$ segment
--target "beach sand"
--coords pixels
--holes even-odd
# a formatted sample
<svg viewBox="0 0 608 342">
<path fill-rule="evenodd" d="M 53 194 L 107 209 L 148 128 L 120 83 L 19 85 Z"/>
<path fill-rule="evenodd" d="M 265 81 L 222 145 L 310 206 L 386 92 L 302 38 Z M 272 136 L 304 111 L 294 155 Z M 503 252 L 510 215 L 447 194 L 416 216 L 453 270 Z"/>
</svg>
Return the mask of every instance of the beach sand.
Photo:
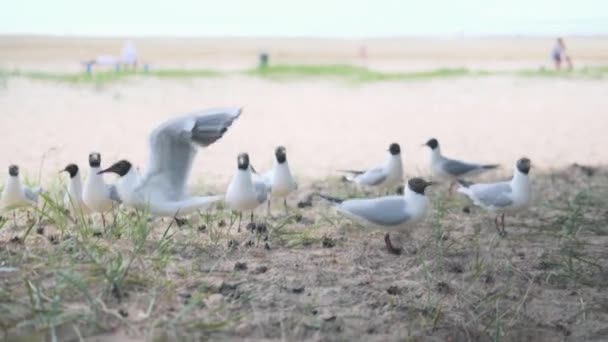
<svg viewBox="0 0 608 342">
<path fill-rule="evenodd" d="M 153 128 L 167 118 L 210 107 L 239 106 L 244 108 L 243 115 L 222 140 L 200 153 L 193 169 L 193 182 L 223 186 L 234 171 L 237 152 L 248 151 L 256 168 L 264 169 L 271 165 L 274 147 L 281 144 L 287 147 L 291 166 L 303 181 L 335 175 L 337 169 L 370 167 L 382 161 L 390 142 L 401 143 L 407 175 L 423 174 L 428 171 L 429 151 L 420 145 L 433 136 L 439 140 L 445 155 L 466 160 L 502 164 L 504 174 L 509 174 L 515 160 L 521 156 L 529 156 L 535 165 L 542 168 L 560 167 L 571 163 L 604 164 L 608 161 L 607 139 L 608 117 L 605 113 L 608 91 L 605 80 L 520 77 L 505 75 L 354 84 L 338 80 L 312 78 L 278 81 L 231 73 L 227 76 L 181 80 L 138 78 L 102 85 L 74 84 L 9 77 L 0 90 L 0 127 L 4 128 L 0 148 L 0 165 L 20 164 L 26 174 L 37 176 L 43 155 L 46 155 L 42 174 L 51 175 L 71 161 L 85 166 L 90 151 L 101 151 L 105 166 L 119 158 L 128 158 L 143 168 L 147 159 L 147 135 Z M 411 40 L 399 45 L 399 40 L 370 40 L 368 62 L 379 69 L 419 63 L 435 69 L 447 66 L 508 67 L 527 65 L 537 55 L 536 65 L 546 63 L 545 52 L 552 42 L 548 39 L 474 40 Z M 359 43 L 354 41 L 276 40 L 158 40 L 146 39 L 139 43 L 140 55 L 166 66 L 185 66 L 198 57 L 211 68 L 255 66 L 257 46 L 271 46 L 280 61 L 292 63 L 324 62 L 347 63 L 352 61 L 341 48 L 353 50 Z M 5 37 L 0 40 L 0 68 L 18 67 L 24 70 L 70 70 L 69 64 L 95 52 L 109 53 L 120 48 L 119 39 L 15 38 Z M 580 46 L 582 57 L 575 56 L 575 63 L 599 63 L 608 56 L 607 39 L 568 39 L 572 50 Z M 234 63 L 223 59 L 228 55 L 235 55 Z M 408 46 L 418 49 L 412 54 L 404 50 Z"/>
</svg>

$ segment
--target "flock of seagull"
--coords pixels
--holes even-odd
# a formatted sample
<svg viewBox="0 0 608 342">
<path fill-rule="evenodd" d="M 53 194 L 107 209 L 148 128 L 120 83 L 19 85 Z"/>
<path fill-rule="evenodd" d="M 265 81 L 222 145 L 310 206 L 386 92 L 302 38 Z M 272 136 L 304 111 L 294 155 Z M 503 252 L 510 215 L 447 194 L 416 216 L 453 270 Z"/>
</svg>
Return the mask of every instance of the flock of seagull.
<svg viewBox="0 0 608 342">
<path fill-rule="evenodd" d="M 243 212 L 251 212 L 251 222 L 254 221 L 253 211 L 266 202 L 269 214 L 271 199 L 282 199 L 287 213 L 288 208 L 286 198 L 298 188 L 288 163 L 286 149 L 282 146 L 276 147 L 273 167 L 268 172 L 258 173 L 252 165 L 248 153 L 242 153 L 237 156 L 237 169 L 224 195 L 202 196 L 186 196 L 186 185 L 198 147 L 206 147 L 220 139 L 241 114 L 241 108 L 219 108 L 205 110 L 169 120 L 157 127 L 149 136 L 149 162 L 142 174 L 127 160 L 121 160 L 104 169 L 101 168 L 101 155 L 95 151 L 89 155 L 89 170 L 83 186 L 79 168 L 76 164 L 69 164 L 62 171 L 70 175 L 63 203 L 73 216 L 99 213 L 105 226 L 104 213 L 110 212 L 118 205 L 148 211 L 152 216 L 175 217 L 206 209 L 216 202 L 224 201 L 231 210 L 239 213 L 239 229 Z M 530 204 L 531 190 L 529 176 L 531 161 L 523 157 L 516 162 L 511 180 L 492 183 L 471 183 L 463 179 L 499 167 L 493 164 L 487 165 L 460 161 L 443 156 L 437 139 L 430 139 L 425 144 L 431 151 L 431 169 L 435 178 L 450 182 L 450 194 L 455 186 L 476 205 L 496 214 L 494 222 L 499 235 L 505 235 L 504 215 L 525 209 Z M 402 195 L 397 195 L 345 200 L 322 194 L 318 196 L 334 203 L 338 212 L 358 223 L 369 228 L 385 231 L 385 244 L 391 253 L 399 254 L 402 250 L 393 246 L 389 233 L 407 230 L 425 218 L 430 205 L 424 190 L 434 182 L 415 177 L 408 180 Z M 400 144 L 393 143 L 388 147 L 386 161 L 381 166 L 365 170 L 340 170 L 347 174 L 346 179 L 356 185 L 389 192 L 404 183 Z M 37 205 L 42 189 L 26 187 L 20 180 L 18 166 L 10 165 L 8 177 L 0 198 L 0 209 L 10 210 Z M 113 184 L 107 184 L 102 175 L 106 173 L 116 173 L 120 178 Z"/>
</svg>

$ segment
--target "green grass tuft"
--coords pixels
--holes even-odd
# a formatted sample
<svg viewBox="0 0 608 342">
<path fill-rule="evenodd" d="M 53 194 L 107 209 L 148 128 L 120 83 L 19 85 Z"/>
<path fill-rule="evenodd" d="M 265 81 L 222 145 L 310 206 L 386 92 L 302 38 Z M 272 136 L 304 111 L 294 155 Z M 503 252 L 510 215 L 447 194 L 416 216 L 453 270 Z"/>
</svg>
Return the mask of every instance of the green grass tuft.
<svg viewBox="0 0 608 342">
<path fill-rule="evenodd" d="M 310 77 L 317 78 L 321 77 L 336 78 L 342 78 L 350 81 L 363 82 L 388 81 L 411 80 L 420 80 L 453 77 L 458 77 L 479 74 L 472 72 L 465 68 L 445 69 L 439 69 L 427 71 L 399 72 L 381 72 L 362 67 L 349 65 L 338 64 L 334 65 L 277 65 L 253 69 L 246 72 L 246 74 L 254 76 L 276 79 L 289 79 Z"/>
</svg>

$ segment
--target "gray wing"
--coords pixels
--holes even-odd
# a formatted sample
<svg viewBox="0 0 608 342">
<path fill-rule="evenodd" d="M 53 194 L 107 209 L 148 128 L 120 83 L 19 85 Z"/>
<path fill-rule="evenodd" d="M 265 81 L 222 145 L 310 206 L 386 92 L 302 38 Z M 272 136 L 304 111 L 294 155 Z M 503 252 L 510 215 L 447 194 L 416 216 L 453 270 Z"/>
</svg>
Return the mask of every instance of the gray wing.
<svg viewBox="0 0 608 342">
<path fill-rule="evenodd" d="M 26 187 L 24 187 L 24 194 L 25 196 L 29 201 L 36 202 L 38 201 L 39 195 L 38 193 L 42 190 L 40 189 L 33 189 Z"/>
<path fill-rule="evenodd" d="M 443 170 L 447 173 L 454 176 L 461 176 L 472 171 L 482 168 L 482 165 L 464 162 L 456 160 L 450 159 L 446 159 L 442 166 Z"/>
<path fill-rule="evenodd" d="M 513 202 L 511 198 L 512 189 L 509 182 L 500 182 L 502 183 L 482 184 L 476 184 L 471 186 L 470 189 L 476 200 L 482 205 L 490 207 L 498 207 L 496 208 L 505 207 L 511 205 Z"/>
<path fill-rule="evenodd" d="M 393 226 L 405 223 L 410 219 L 410 215 L 406 211 L 407 202 L 405 200 L 402 196 L 389 196 L 371 199 L 356 199 L 344 201 L 338 208 L 342 211 L 345 211 L 376 224 L 384 226 Z"/>
<path fill-rule="evenodd" d="M 146 173 L 142 178 L 141 185 L 153 183 L 167 200 L 178 200 L 183 197 L 186 184 L 196 152 L 195 144 L 206 148 L 222 137 L 231 125 L 241 114 L 241 108 L 220 108 L 218 109 L 211 109 L 192 114 L 165 122 L 151 133 L 149 144 L 149 161 Z"/>
<path fill-rule="evenodd" d="M 254 184 L 255 191 L 258 202 L 261 203 L 265 202 L 268 198 L 268 190 L 267 185 L 263 182 L 259 181 L 255 181 Z"/>
<path fill-rule="evenodd" d="M 108 189 L 109 197 L 111 200 L 119 203 L 122 203 L 122 201 L 118 193 L 116 186 L 112 184 L 113 185 L 106 185 L 107 189 Z"/>
<path fill-rule="evenodd" d="M 388 176 L 387 172 L 382 168 L 371 169 L 366 171 L 362 174 L 356 177 L 357 182 L 362 184 L 371 186 L 378 185 L 385 181 Z"/>
</svg>

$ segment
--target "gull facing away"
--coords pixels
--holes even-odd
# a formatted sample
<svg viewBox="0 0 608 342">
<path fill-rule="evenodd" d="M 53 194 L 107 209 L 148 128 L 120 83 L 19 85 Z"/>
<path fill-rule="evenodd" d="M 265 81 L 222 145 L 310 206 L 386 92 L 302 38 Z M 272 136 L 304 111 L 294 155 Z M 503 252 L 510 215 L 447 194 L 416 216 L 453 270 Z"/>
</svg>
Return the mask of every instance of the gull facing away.
<svg viewBox="0 0 608 342">
<path fill-rule="evenodd" d="M 270 213 L 271 199 L 278 198 L 282 198 L 286 213 L 288 213 L 287 196 L 298 188 L 298 186 L 291 172 L 287 159 L 286 148 L 282 146 L 278 146 L 275 150 L 275 160 L 273 164 L 273 168 L 269 171 L 259 176 L 251 166 L 254 181 L 260 181 L 264 183 L 270 193 L 271 197 L 268 202 L 268 213 Z"/>
<path fill-rule="evenodd" d="M 19 167 L 16 165 L 11 165 L 8 169 L 8 178 L 0 197 L 0 208 L 3 210 L 13 210 L 20 208 L 37 205 L 41 188 L 30 188 L 23 185 L 19 177 Z M 14 225 L 16 226 L 16 216 L 14 210 L 13 212 Z"/>
<path fill-rule="evenodd" d="M 392 244 L 390 238 L 390 232 L 406 231 L 414 225 L 424 219 L 429 209 L 429 200 L 425 193 L 425 189 L 433 183 L 419 178 L 413 178 L 408 181 L 403 195 L 388 196 L 368 199 L 362 199 L 342 200 L 327 196 L 319 195 L 323 198 L 338 203 L 337 211 L 347 217 L 364 226 L 374 229 L 388 231 L 385 235 L 385 241 L 388 251 L 394 254 L 401 254 L 401 248 L 395 248 Z"/>
<path fill-rule="evenodd" d="M 497 164 L 482 164 L 466 162 L 448 158 L 443 156 L 437 139 L 431 138 L 422 146 L 428 146 L 431 150 L 431 169 L 434 175 L 438 178 L 451 181 L 449 190 L 452 191 L 452 188 L 456 181 L 464 177 L 476 175 L 500 166 Z"/>
<path fill-rule="evenodd" d="M 358 170 L 338 170 L 349 174 L 346 179 L 359 185 L 389 190 L 397 187 L 403 183 L 403 169 L 400 145 L 396 143 L 392 143 L 389 147 L 386 159 L 383 165 L 375 168 L 360 171 Z"/>
<path fill-rule="evenodd" d="M 521 158 L 516 163 L 512 179 L 509 181 L 493 183 L 482 183 L 476 184 L 459 180 L 460 185 L 458 192 L 463 193 L 472 200 L 474 204 L 487 210 L 493 212 L 497 215 L 494 220 L 497 231 L 502 236 L 506 235 L 504 219 L 505 213 L 514 213 L 522 210 L 528 207 L 531 197 L 531 187 L 529 177 L 529 172 L 532 164 L 528 158 Z M 500 215 L 501 221 L 502 231 L 499 227 L 498 219 Z"/>
<path fill-rule="evenodd" d="M 253 180 L 249 157 L 248 153 L 240 153 L 237 158 L 237 171 L 231 180 L 226 193 L 225 200 L 231 210 L 239 211 L 239 219 L 238 228 L 239 232 L 242 218 L 243 211 L 251 211 L 251 223 L 253 223 L 254 217 L 253 211 L 259 206 L 268 200 L 268 192 L 267 185 L 261 180 Z"/>
<path fill-rule="evenodd" d="M 67 172 L 70 178 L 68 182 L 67 190 L 64 196 L 64 206 L 74 215 L 83 215 L 89 213 L 89 209 L 86 206 L 83 200 L 83 190 L 81 178 L 78 166 L 74 163 L 69 164 L 62 170 L 59 172 Z"/>
<path fill-rule="evenodd" d="M 186 186 L 188 179 L 197 150 L 196 146 L 207 147 L 221 138 L 232 124 L 241 115 L 241 108 L 220 108 L 205 110 L 169 120 L 160 125 L 149 136 L 149 160 L 147 168 L 141 177 L 128 160 L 122 160 L 97 173 L 113 172 L 121 176 L 116 185 L 118 194 L 123 203 L 129 206 L 141 209 L 147 209 L 152 215 L 174 217 L 178 214 L 185 215 L 207 208 L 214 203 L 223 199 L 223 195 L 217 196 L 186 196 Z"/>
<path fill-rule="evenodd" d="M 92 212 L 100 213 L 104 228 L 106 225 L 104 213 L 108 212 L 113 210 L 115 204 L 119 204 L 120 200 L 116 187 L 116 186 L 106 184 L 102 175 L 98 173 L 101 169 L 101 155 L 97 152 L 93 152 L 89 154 L 89 171 L 85 181 L 85 184 L 82 197 L 85 205 Z"/>
</svg>

